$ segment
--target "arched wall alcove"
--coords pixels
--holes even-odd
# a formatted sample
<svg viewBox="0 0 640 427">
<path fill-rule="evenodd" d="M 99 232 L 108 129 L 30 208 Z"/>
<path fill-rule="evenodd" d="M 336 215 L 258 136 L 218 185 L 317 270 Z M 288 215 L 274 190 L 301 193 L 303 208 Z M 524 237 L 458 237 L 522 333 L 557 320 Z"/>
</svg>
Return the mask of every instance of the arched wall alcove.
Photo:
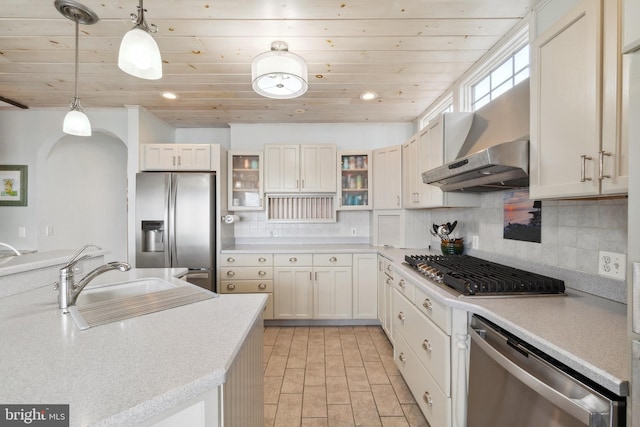
<svg viewBox="0 0 640 427">
<path fill-rule="evenodd" d="M 110 133 L 93 130 L 92 137 L 80 137 L 65 135 L 43 146 L 38 157 L 38 184 L 37 188 L 38 212 L 38 224 L 41 231 L 38 244 L 39 251 L 62 249 L 74 249 L 88 243 L 96 244 L 111 252 L 105 256 L 106 261 L 127 259 L 127 147 L 122 140 Z"/>
</svg>

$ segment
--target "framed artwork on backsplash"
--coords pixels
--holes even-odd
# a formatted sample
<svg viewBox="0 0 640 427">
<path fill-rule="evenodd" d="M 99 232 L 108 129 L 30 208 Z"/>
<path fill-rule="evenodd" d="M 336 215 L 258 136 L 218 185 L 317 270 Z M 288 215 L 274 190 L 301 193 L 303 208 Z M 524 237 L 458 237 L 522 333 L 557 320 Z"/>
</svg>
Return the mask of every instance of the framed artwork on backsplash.
<svg viewBox="0 0 640 427">
<path fill-rule="evenodd" d="M 504 193 L 503 239 L 507 239 L 541 243 L 541 201 L 532 201 L 529 197 L 529 189 L 522 189 Z"/>
<path fill-rule="evenodd" d="M 0 206 L 27 206 L 27 165 L 0 165 Z"/>
</svg>

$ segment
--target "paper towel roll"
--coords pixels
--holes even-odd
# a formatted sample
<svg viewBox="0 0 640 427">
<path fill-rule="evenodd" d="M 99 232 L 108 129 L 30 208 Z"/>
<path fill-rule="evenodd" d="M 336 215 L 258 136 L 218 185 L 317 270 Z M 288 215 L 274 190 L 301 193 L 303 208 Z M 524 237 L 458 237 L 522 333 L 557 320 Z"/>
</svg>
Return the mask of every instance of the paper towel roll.
<svg viewBox="0 0 640 427">
<path fill-rule="evenodd" d="M 240 220 L 239 216 L 235 215 L 226 215 L 223 217 L 223 221 L 227 224 L 232 224 L 239 221 Z"/>
</svg>

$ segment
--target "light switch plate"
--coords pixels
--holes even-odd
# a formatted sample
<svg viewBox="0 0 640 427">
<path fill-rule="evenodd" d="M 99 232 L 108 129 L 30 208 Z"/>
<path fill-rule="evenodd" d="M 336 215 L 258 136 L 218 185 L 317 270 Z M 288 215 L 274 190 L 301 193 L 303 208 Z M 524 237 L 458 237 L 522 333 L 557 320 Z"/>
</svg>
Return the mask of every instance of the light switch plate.
<svg viewBox="0 0 640 427">
<path fill-rule="evenodd" d="M 608 277 L 620 280 L 626 280 L 626 255 L 618 253 L 604 251 L 600 251 L 598 258 L 598 274 Z"/>
</svg>

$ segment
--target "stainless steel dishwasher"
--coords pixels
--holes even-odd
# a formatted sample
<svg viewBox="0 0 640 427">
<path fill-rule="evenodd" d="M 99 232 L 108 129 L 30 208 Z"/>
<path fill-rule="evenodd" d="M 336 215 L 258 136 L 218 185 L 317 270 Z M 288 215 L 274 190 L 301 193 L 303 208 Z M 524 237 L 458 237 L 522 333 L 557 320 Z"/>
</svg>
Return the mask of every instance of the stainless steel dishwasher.
<svg viewBox="0 0 640 427">
<path fill-rule="evenodd" d="M 560 363 L 485 319 L 474 314 L 469 326 L 471 338 L 467 427 L 621 427 L 625 425 L 625 399 L 608 392 Z"/>
</svg>

